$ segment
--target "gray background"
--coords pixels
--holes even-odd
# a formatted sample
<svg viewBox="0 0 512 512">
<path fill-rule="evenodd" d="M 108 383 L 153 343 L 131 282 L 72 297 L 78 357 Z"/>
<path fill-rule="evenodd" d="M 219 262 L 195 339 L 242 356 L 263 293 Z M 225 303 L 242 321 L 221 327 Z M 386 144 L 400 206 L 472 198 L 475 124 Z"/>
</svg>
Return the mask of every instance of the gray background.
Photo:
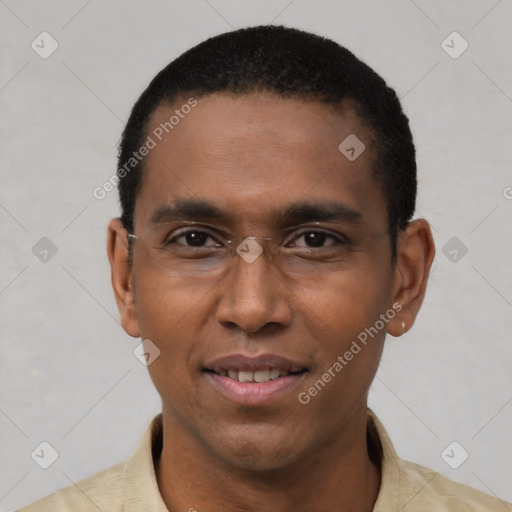
<svg viewBox="0 0 512 512">
<path fill-rule="evenodd" d="M 107 0 L 45 1 L 0 0 L 0 107 L 1 172 L 0 211 L 2 253 L 0 262 L 1 378 L 0 510 L 11 510 L 123 460 L 131 453 L 148 422 L 161 406 L 145 368 L 132 354 L 139 341 L 128 337 L 119 326 L 105 251 L 105 230 L 108 220 L 119 213 L 115 191 L 100 202 L 91 193 L 114 173 L 117 144 L 132 104 L 156 72 L 186 49 L 209 36 L 243 26 L 274 22 L 325 34 L 348 47 L 380 73 L 396 89 L 411 120 L 418 152 L 420 191 L 417 214 L 431 221 L 438 250 L 425 303 L 414 329 L 401 338 L 389 338 L 379 372 L 372 388 L 370 404 L 388 429 L 400 456 L 434 468 L 449 477 L 512 502 L 512 381 L 510 231 L 512 204 L 511 146 L 512 82 L 510 63 L 512 4 L 510 0 L 287 1 L 113 1 Z M 452 441 L 457 441 L 470 455 L 458 469 L 452 469 L 440 455 Z M 43 440 L 49 442 L 60 455 L 45 471 L 30 456 Z M 470 46 L 458 59 L 448 55 L 440 43 L 457 30 Z M 60 44 L 48 59 L 41 58 L 30 45 L 45 30 Z M 33 246 L 47 236 L 58 250 L 44 262 Z M 452 38 L 446 41 L 456 53 L 463 42 Z M 457 448 L 450 454 L 456 462 L 463 452 Z"/>
</svg>

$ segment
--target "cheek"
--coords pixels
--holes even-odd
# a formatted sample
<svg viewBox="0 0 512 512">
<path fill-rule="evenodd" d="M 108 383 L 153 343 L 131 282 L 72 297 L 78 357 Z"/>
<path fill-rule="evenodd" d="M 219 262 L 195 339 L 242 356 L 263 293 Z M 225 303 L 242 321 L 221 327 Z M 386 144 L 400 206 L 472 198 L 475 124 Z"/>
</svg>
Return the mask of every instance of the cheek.
<svg viewBox="0 0 512 512">
<path fill-rule="evenodd" d="M 300 315 L 316 343 L 315 369 L 313 369 L 314 383 L 321 379 L 325 384 L 325 389 L 321 382 L 314 388 L 303 389 L 311 396 L 319 396 L 315 399 L 320 415 L 322 407 L 327 407 L 329 396 L 336 395 L 336 401 L 340 403 L 356 402 L 364 396 L 376 372 L 381 355 L 387 326 L 380 318 L 389 308 L 389 287 L 390 276 L 378 267 L 373 266 L 366 270 L 340 272 L 304 290 Z"/>
<path fill-rule="evenodd" d="M 181 280 L 175 277 L 169 277 L 150 270 L 140 274 L 135 291 L 136 312 L 142 338 L 151 340 L 158 348 L 160 354 L 148 367 L 150 378 L 165 404 L 173 411 L 189 410 L 198 400 L 194 369 L 197 360 L 198 340 L 204 329 L 204 323 L 210 313 L 208 309 L 208 287 L 195 285 L 188 280 Z"/>
<path fill-rule="evenodd" d="M 211 291 L 211 287 L 200 286 L 189 279 L 172 278 L 156 271 L 145 269 L 145 271 L 135 272 L 136 277 L 134 291 L 136 313 L 142 339 L 149 339 L 158 346 L 161 352 L 160 358 L 167 368 L 179 371 L 186 368 L 190 353 L 194 345 L 194 341 L 201 330 L 208 317 L 208 298 Z"/>
<path fill-rule="evenodd" d="M 317 330 L 325 331 L 333 344 L 333 348 L 342 349 L 344 344 L 355 337 L 366 328 L 374 324 L 380 314 L 385 312 L 389 305 L 391 276 L 382 271 L 382 267 L 376 266 L 366 266 L 333 273 L 324 279 L 310 282 L 308 286 L 303 286 L 300 293 L 304 319 L 308 318 L 312 325 L 317 325 Z"/>
<path fill-rule="evenodd" d="M 302 310 L 301 316 L 316 343 L 315 362 L 310 379 L 306 381 L 298 398 L 311 420 L 318 423 L 318 428 L 327 429 L 333 427 L 348 413 L 364 401 L 368 390 L 377 370 L 382 352 L 386 328 L 373 330 L 375 324 L 386 310 L 386 294 L 382 292 L 383 283 L 376 274 L 369 273 L 348 273 L 332 276 L 326 283 L 318 283 L 317 287 L 309 292 L 308 306 Z"/>
</svg>

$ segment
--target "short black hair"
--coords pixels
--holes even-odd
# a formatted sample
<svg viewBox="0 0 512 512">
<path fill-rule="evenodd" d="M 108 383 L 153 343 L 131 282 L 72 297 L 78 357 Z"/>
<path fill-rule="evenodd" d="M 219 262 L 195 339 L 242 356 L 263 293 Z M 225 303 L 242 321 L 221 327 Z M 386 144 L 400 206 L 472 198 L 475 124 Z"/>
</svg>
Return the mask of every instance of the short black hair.
<svg viewBox="0 0 512 512">
<path fill-rule="evenodd" d="M 329 39 L 293 28 L 266 25 L 246 28 L 215 36 L 190 49 L 174 60 L 158 73 L 134 105 L 122 136 L 118 156 L 118 185 L 122 212 L 121 219 L 124 227 L 132 234 L 136 196 L 141 186 L 144 160 L 136 161 L 131 157 L 144 145 L 151 116 L 162 103 L 171 105 L 179 98 L 192 95 L 196 98 L 218 92 L 237 94 L 248 94 L 258 92 L 270 92 L 282 97 L 301 98 L 335 106 L 345 100 L 350 101 L 357 115 L 369 128 L 374 137 L 377 150 L 376 174 L 382 182 L 387 203 L 388 222 L 394 258 L 398 230 L 406 228 L 415 210 L 417 184 L 415 150 L 409 123 L 396 94 L 374 70 L 354 56 L 350 51 Z M 127 173 L 126 164 L 131 158 L 134 165 Z"/>
</svg>

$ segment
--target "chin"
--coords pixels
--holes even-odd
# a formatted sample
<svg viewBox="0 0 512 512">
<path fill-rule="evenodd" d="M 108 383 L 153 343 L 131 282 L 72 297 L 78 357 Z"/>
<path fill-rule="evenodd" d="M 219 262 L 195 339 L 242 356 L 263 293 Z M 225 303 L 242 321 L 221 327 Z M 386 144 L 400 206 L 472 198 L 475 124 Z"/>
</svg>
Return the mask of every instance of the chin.
<svg viewBox="0 0 512 512">
<path fill-rule="evenodd" d="M 263 437 L 261 435 L 247 436 L 246 432 L 245 435 L 240 435 L 225 437 L 217 447 L 213 450 L 217 458 L 223 459 L 225 463 L 233 467 L 243 470 L 259 472 L 260 471 L 277 471 L 287 467 L 296 460 L 300 459 L 300 447 L 290 442 L 293 436 L 282 437 L 268 434 Z M 276 428 L 273 427 L 275 435 Z"/>
<path fill-rule="evenodd" d="M 274 453 L 269 454 L 261 452 L 253 445 L 243 449 L 236 453 L 229 454 L 229 458 L 225 459 L 225 460 L 229 465 L 238 469 L 256 473 L 261 472 L 266 472 L 279 471 L 288 467 L 292 462 L 293 458 L 288 454 L 284 456 Z"/>
</svg>

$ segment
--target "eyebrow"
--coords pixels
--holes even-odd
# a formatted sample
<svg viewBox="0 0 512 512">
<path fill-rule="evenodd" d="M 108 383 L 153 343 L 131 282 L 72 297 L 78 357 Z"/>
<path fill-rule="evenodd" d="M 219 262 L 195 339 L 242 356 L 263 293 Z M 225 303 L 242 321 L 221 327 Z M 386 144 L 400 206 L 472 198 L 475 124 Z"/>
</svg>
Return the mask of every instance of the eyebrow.
<svg viewBox="0 0 512 512">
<path fill-rule="evenodd" d="M 212 203 L 203 200 L 181 199 L 176 199 L 169 205 L 164 205 L 157 208 L 152 215 L 150 219 L 150 224 L 157 224 L 179 220 L 208 220 L 227 221 L 228 215 L 222 211 L 219 207 Z"/>
<path fill-rule="evenodd" d="M 339 221 L 355 225 L 359 224 L 363 217 L 362 213 L 340 203 L 331 201 L 321 202 L 316 201 L 314 202 L 298 202 L 291 205 L 282 213 L 282 222 L 287 223 L 303 223 L 313 221 Z"/>
<path fill-rule="evenodd" d="M 361 213 L 340 203 L 331 201 L 322 202 L 318 201 L 300 201 L 287 206 L 285 209 L 280 208 L 273 214 L 282 226 L 317 221 L 337 221 L 355 225 L 359 224 L 363 217 Z M 227 224 L 230 219 L 230 214 L 209 201 L 192 199 L 176 199 L 171 204 L 159 206 L 150 217 L 150 224 L 158 224 L 180 220 L 201 221 L 217 221 Z"/>
</svg>

